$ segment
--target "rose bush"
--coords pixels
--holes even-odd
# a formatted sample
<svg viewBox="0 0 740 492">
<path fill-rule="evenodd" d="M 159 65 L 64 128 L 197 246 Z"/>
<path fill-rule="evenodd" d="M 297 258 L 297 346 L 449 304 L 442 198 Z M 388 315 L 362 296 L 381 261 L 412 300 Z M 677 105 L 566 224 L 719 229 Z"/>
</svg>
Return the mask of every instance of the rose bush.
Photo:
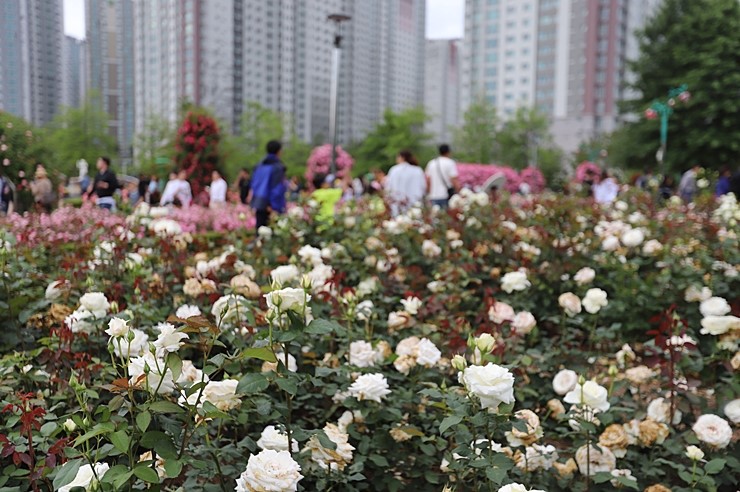
<svg viewBox="0 0 740 492">
<path fill-rule="evenodd" d="M 0 290 L 2 419 L 0 425 L 1 487 L 13 490 L 69 490 L 75 485 L 102 490 L 444 490 L 734 490 L 740 468 L 737 451 L 740 290 L 738 232 L 708 204 L 688 207 L 678 204 L 659 205 L 640 193 L 623 195 L 621 205 L 605 209 L 576 197 L 544 195 L 523 200 L 490 202 L 489 196 L 466 192 L 453 201 L 449 212 L 415 209 L 394 219 L 364 200 L 339 208 L 336 224 L 354 218 L 353 228 L 318 228 L 310 205 L 281 217 L 254 237 L 240 229 L 207 232 L 181 224 L 153 230 L 145 220 L 62 210 L 52 219 L 10 217 L 0 224 Z"/>
</svg>

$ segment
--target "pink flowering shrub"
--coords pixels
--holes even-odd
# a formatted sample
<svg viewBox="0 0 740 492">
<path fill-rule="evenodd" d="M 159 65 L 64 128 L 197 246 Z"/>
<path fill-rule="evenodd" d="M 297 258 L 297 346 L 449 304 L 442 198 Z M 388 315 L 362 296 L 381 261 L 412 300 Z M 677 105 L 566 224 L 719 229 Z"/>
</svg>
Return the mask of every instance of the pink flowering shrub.
<svg viewBox="0 0 740 492">
<path fill-rule="evenodd" d="M 528 167 L 522 170 L 521 170 L 519 174 L 522 183 L 527 183 L 530 187 L 530 193 L 539 193 L 543 191 L 546 185 L 546 181 L 542 172 L 537 167 Z"/>
<path fill-rule="evenodd" d="M 508 166 L 462 163 L 458 163 L 457 166 L 459 177 L 460 186 L 475 189 L 484 185 L 487 179 L 497 173 L 502 173 L 506 178 L 506 190 L 513 192 L 518 191 L 521 180 L 517 171 Z"/>
<path fill-rule="evenodd" d="M 583 183 L 585 179 L 589 176 L 593 177 L 600 176 L 602 171 L 600 167 L 594 163 L 588 161 L 584 161 L 576 167 L 575 176 L 575 181 L 578 183 Z"/>
<path fill-rule="evenodd" d="M 254 228 L 255 220 L 251 211 L 246 205 L 240 204 L 236 205 L 232 204 L 227 204 L 224 206 L 216 209 L 212 209 L 198 206 L 193 206 L 179 209 L 177 208 L 171 210 L 168 218 L 175 220 L 180 224 L 184 232 L 196 233 L 213 231 L 222 232 Z"/>
<path fill-rule="evenodd" d="M 332 148 L 331 144 L 325 144 L 314 148 L 311 153 L 307 162 L 307 169 L 305 175 L 308 184 L 311 186 L 314 178 L 318 174 L 329 174 L 331 166 Z M 341 146 L 337 146 L 336 167 L 337 165 L 337 176 L 342 178 L 350 172 L 354 163 L 354 159 Z"/>
</svg>

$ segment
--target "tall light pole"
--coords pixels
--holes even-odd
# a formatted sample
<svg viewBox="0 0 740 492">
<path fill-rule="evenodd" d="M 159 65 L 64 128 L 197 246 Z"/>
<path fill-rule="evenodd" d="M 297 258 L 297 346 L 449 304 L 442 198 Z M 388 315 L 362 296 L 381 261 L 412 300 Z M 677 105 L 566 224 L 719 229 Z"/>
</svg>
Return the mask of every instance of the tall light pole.
<svg viewBox="0 0 740 492">
<path fill-rule="evenodd" d="M 660 130 L 660 147 L 656 155 L 656 159 L 660 167 L 661 174 L 665 174 L 665 170 L 664 165 L 667 148 L 668 120 L 673 111 L 677 99 L 682 102 L 686 102 L 691 98 L 686 84 L 681 85 L 668 91 L 668 98 L 664 101 L 654 101 L 652 105 L 645 111 L 645 117 L 650 120 L 660 118 L 661 123 Z"/>
<path fill-rule="evenodd" d="M 332 14 L 328 16 L 328 20 L 335 23 L 335 32 L 332 56 L 331 78 L 330 101 L 330 131 L 332 138 L 332 152 L 330 172 L 335 176 L 337 171 L 336 162 L 337 132 L 338 102 L 338 90 L 342 35 L 341 34 L 341 23 L 350 20 L 352 17 L 342 14 Z"/>
</svg>

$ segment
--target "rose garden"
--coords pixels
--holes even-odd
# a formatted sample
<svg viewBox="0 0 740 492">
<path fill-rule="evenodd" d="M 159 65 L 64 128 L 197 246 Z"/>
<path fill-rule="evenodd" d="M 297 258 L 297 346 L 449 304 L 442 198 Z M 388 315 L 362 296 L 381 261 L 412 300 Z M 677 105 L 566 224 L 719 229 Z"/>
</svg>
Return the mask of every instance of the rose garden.
<svg viewBox="0 0 740 492">
<path fill-rule="evenodd" d="M 177 216 L 161 216 L 162 209 L 141 209 L 127 217 L 86 207 L 5 221 L 0 253 L 2 276 L 0 385 L 3 390 L 0 490 L 441 490 L 646 490 L 651 491 L 736 490 L 740 465 L 737 456 L 740 356 L 738 206 L 732 194 L 720 201 L 658 203 L 648 194 L 632 188 L 611 207 L 603 209 L 587 199 L 548 192 L 526 198 L 464 191 L 452 200 L 449 212 L 419 208 L 393 219 L 378 201 L 358 200 L 338 210 L 334 227 L 317 229 L 311 201 L 295 206 L 256 236 L 247 227 L 246 211 L 233 210 L 241 226 L 206 232 Z"/>
</svg>

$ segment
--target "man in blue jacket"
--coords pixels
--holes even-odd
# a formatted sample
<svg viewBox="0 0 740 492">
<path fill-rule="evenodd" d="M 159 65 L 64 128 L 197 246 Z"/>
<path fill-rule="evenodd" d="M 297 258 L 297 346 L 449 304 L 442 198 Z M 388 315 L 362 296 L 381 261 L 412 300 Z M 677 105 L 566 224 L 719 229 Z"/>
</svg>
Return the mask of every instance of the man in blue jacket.
<svg viewBox="0 0 740 492">
<path fill-rule="evenodd" d="M 257 166 L 252 174 L 251 187 L 249 201 L 256 217 L 256 228 L 268 225 L 271 210 L 277 213 L 284 213 L 286 205 L 286 200 L 285 196 L 286 190 L 285 178 L 286 168 L 280 159 L 281 143 L 274 140 L 269 142 L 266 147 L 267 155 Z"/>
</svg>

